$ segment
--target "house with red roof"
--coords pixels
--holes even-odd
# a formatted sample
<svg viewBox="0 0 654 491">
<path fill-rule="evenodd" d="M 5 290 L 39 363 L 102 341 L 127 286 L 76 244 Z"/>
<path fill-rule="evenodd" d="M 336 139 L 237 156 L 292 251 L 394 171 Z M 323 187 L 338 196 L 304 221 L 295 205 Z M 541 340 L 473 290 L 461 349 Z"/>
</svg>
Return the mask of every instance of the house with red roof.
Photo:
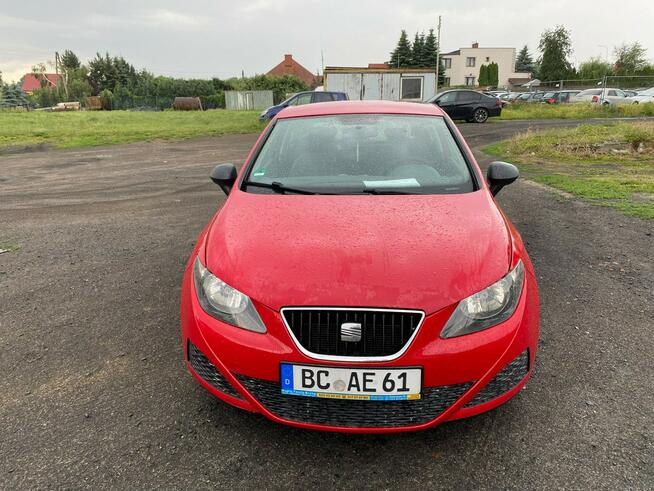
<svg viewBox="0 0 654 491">
<path fill-rule="evenodd" d="M 267 75 L 277 76 L 292 75 L 300 78 L 303 82 L 309 86 L 313 86 L 317 84 L 316 76 L 296 61 L 293 58 L 292 54 L 284 54 L 284 60 L 269 71 Z"/>
<path fill-rule="evenodd" d="M 30 95 L 36 90 L 42 88 L 41 80 L 33 73 L 28 73 L 22 78 L 22 82 L 21 87 L 24 92 Z M 60 76 L 54 73 L 44 73 L 43 75 L 46 82 L 46 87 L 53 88 L 57 86 Z"/>
</svg>

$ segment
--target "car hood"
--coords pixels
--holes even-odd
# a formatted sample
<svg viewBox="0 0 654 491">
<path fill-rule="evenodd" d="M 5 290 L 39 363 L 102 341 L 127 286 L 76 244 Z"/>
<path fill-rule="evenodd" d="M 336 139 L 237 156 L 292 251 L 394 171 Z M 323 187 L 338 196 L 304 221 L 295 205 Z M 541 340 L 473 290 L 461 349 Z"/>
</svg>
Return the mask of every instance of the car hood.
<svg viewBox="0 0 654 491">
<path fill-rule="evenodd" d="M 431 313 L 456 302 L 492 284 L 507 273 L 510 260 L 510 235 L 502 216 L 488 192 L 484 190 L 458 195 L 362 195 L 351 196 L 250 194 L 235 189 L 209 230 L 205 244 L 205 261 L 209 270 L 233 287 L 275 310 L 288 306 L 352 306 L 418 309 Z"/>
</svg>

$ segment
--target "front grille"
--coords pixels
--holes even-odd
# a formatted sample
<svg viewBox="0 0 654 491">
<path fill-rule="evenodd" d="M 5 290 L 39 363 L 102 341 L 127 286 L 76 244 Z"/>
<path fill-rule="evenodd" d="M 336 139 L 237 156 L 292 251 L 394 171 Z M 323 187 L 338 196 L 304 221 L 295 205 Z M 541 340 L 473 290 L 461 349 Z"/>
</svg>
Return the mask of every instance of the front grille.
<svg viewBox="0 0 654 491">
<path fill-rule="evenodd" d="M 242 397 L 223 376 L 210 361 L 194 344 L 188 341 L 188 359 L 191 366 L 200 378 L 216 389 L 233 397 L 242 399 Z"/>
<path fill-rule="evenodd" d="M 307 354 L 352 357 L 391 357 L 402 350 L 416 332 L 424 316 L 420 311 L 330 309 L 301 309 L 287 308 L 282 310 L 285 321 L 296 340 Z M 361 324 L 361 336 L 359 341 L 342 341 L 341 336 L 341 326 L 345 323 L 354 323 Z"/>
<path fill-rule="evenodd" d="M 457 400 L 471 387 L 472 383 L 423 388 L 421 400 L 403 401 L 363 401 L 305 397 L 282 394 L 279 383 L 249 377 L 237 374 L 238 379 L 255 398 L 273 414 L 286 420 L 297 422 L 340 427 L 362 428 L 414 426 L 427 423 L 440 415 Z"/>
<path fill-rule="evenodd" d="M 529 370 L 529 350 L 525 350 L 493 378 L 476 396 L 464 406 L 467 408 L 490 401 L 509 391 L 517 385 L 527 374 Z"/>
</svg>

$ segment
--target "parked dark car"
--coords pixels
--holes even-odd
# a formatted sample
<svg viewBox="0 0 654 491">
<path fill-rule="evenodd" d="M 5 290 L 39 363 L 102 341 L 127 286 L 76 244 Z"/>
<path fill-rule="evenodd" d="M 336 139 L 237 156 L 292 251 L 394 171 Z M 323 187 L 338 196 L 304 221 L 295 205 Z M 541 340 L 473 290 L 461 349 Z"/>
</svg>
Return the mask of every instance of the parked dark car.
<svg viewBox="0 0 654 491">
<path fill-rule="evenodd" d="M 515 99 L 514 103 L 537 103 L 542 102 L 542 98 L 545 93 L 538 91 L 534 92 L 528 92 L 522 93 Z"/>
<path fill-rule="evenodd" d="M 495 98 L 499 100 L 503 109 L 505 107 L 511 104 L 508 102 L 508 100 L 503 99 L 502 96 L 505 96 L 509 94 L 507 92 L 491 91 L 482 91 L 483 94 L 487 96 Z"/>
<path fill-rule="evenodd" d="M 531 98 L 530 98 L 528 102 L 531 103 L 538 103 L 542 102 L 545 92 L 539 91 L 538 91 L 531 93 L 533 94 Z"/>
<path fill-rule="evenodd" d="M 533 93 L 528 92 L 520 94 L 517 98 L 516 96 L 514 103 L 525 103 L 530 102 L 533 97 Z"/>
<path fill-rule="evenodd" d="M 295 106 L 313 103 L 339 101 L 344 101 L 349 99 L 346 93 L 340 92 L 318 91 L 313 91 L 311 92 L 302 92 L 295 94 L 279 104 L 271 107 L 262 112 L 259 117 L 260 121 L 270 120 L 283 109 L 289 106 Z"/>
<path fill-rule="evenodd" d="M 542 103 L 551 104 L 570 103 L 574 102 L 573 97 L 581 92 L 580 90 L 566 90 L 560 91 L 548 92 L 544 94 L 541 100 Z"/>
<path fill-rule="evenodd" d="M 470 90 L 450 90 L 438 94 L 426 102 L 435 104 L 442 108 L 453 120 L 465 120 L 469 122 L 482 123 L 486 122 L 489 116 L 500 116 L 502 108 L 502 103 L 498 98 L 489 96 L 482 93 Z"/>
</svg>

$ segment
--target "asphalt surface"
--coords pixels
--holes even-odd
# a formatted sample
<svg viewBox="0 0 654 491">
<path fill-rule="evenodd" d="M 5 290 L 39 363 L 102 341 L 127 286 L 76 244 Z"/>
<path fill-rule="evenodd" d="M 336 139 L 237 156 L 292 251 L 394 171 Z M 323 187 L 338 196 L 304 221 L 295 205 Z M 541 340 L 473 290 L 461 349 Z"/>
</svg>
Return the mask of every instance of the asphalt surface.
<svg viewBox="0 0 654 491">
<path fill-rule="evenodd" d="M 184 370 L 179 330 L 178 301 L 182 269 L 198 233 L 223 201 L 222 193 L 206 177 L 214 162 L 242 162 L 256 136 L 244 135 L 171 143 L 136 144 L 83 150 L 38 152 L 0 157 L 0 243 L 18 245 L 20 250 L 0 255 L 0 488 L 44 488 L 309 488 L 588 489 L 652 489 L 654 485 L 654 402 L 652 354 L 654 350 L 654 223 L 623 216 L 614 210 L 587 205 L 522 180 L 504 190 L 498 199 L 525 239 L 540 281 L 542 309 L 540 349 L 533 379 L 514 400 L 489 413 L 422 432 L 381 436 L 333 434 L 288 428 L 225 405 L 206 393 Z M 526 122 L 501 122 L 460 126 L 474 148 L 525 130 Z M 528 123 L 535 127 L 561 122 Z"/>
</svg>

